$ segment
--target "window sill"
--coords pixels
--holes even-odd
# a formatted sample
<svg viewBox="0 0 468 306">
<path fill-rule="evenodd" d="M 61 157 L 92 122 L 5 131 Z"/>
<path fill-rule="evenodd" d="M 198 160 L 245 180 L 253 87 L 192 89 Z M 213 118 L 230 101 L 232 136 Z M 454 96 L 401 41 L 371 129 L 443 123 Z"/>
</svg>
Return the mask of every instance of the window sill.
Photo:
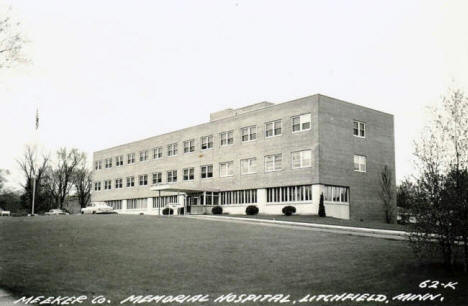
<svg viewBox="0 0 468 306">
<path fill-rule="evenodd" d="M 308 129 L 296 131 L 292 131 L 292 134 L 298 134 L 304 132 L 310 131 L 312 129 L 310 128 Z"/>
</svg>

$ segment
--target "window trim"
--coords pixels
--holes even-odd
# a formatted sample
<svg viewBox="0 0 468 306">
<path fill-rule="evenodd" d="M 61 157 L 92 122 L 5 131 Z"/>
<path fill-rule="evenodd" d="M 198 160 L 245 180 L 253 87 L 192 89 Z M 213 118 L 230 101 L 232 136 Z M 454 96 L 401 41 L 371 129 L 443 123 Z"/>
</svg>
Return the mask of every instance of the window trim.
<svg viewBox="0 0 468 306">
<path fill-rule="evenodd" d="M 184 154 L 187 154 L 195 152 L 195 139 L 187 139 L 189 140 L 185 140 L 183 143 Z M 188 146 L 188 151 L 185 151 L 186 147 L 186 144 L 190 144 Z M 193 149 L 193 150 L 190 149 L 194 148 Z"/>
<path fill-rule="evenodd" d="M 195 180 L 195 168 L 193 167 L 187 167 L 189 168 L 184 168 L 182 171 L 183 181 L 185 181 L 190 182 Z M 188 178 L 189 179 L 185 179 L 185 173 L 186 169 L 188 172 L 187 176 Z M 193 174 L 192 178 L 190 178 L 190 170 L 193 170 Z"/>
<path fill-rule="evenodd" d="M 365 155 L 354 154 L 353 159 L 353 166 L 354 172 L 365 173 L 367 173 L 367 156 Z M 355 161 L 356 157 L 364 158 L 364 171 L 362 171 L 360 165 L 362 165 L 361 163 L 357 164 L 359 165 L 358 169 L 356 169 L 356 163 Z"/>
<path fill-rule="evenodd" d="M 310 168 L 312 167 L 312 150 L 310 149 L 304 149 L 306 150 L 302 150 L 291 152 L 291 169 L 295 169 Z M 302 153 L 304 152 L 310 152 L 310 164 L 309 166 L 305 166 L 301 165 L 303 164 Z M 294 161 L 293 154 L 295 153 L 299 153 L 300 155 L 299 159 L 300 161 L 300 165 L 299 167 L 295 167 L 294 165 Z"/>
<path fill-rule="evenodd" d="M 227 161 L 225 162 L 220 162 L 219 165 L 219 177 L 233 177 L 234 175 L 234 161 Z M 231 166 L 231 173 L 233 174 L 227 175 L 221 175 L 222 165 L 227 165 L 230 164 Z"/>
<path fill-rule="evenodd" d="M 269 173 L 273 172 L 282 171 L 283 169 L 283 158 L 282 153 L 276 153 L 278 154 L 273 154 L 265 155 L 264 158 L 264 171 L 265 173 Z M 279 169 L 267 170 L 266 163 L 266 158 L 271 156 L 275 157 L 276 156 L 279 155 L 281 156 L 281 168 Z M 273 159 L 274 167 L 275 169 L 276 167 L 276 160 L 275 158 Z"/>
<path fill-rule="evenodd" d="M 306 113 L 303 113 L 298 115 L 292 116 L 291 117 L 291 130 L 293 134 L 304 132 L 311 130 L 312 126 L 312 113 L 310 112 Z M 310 115 L 310 124 L 308 129 L 302 129 L 302 126 L 300 121 L 300 117 L 304 115 Z M 299 117 L 299 124 L 300 128 L 298 131 L 294 131 L 294 129 L 293 118 L 297 118 L 295 117 Z"/>
<path fill-rule="evenodd" d="M 249 126 L 241 127 L 240 129 L 241 143 L 247 143 L 256 141 L 258 138 L 258 129 L 257 125 L 253 125 Z M 248 140 L 243 140 L 243 131 L 244 129 L 248 129 Z M 255 128 L 255 139 L 251 139 L 251 136 L 249 135 L 252 135 L 251 130 L 253 128 Z"/>
<path fill-rule="evenodd" d="M 361 121 L 357 120 L 353 120 L 353 136 L 358 138 L 365 139 L 366 137 L 366 122 Z M 358 130 L 358 135 L 354 134 L 354 129 L 355 131 L 354 124 L 357 123 L 358 125 L 358 127 L 357 132 Z M 362 136 L 360 135 L 361 127 L 361 123 L 363 126 L 364 136 Z"/>
<path fill-rule="evenodd" d="M 264 127 L 265 131 L 264 135 L 265 139 L 268 139 L 280 136 L 284 135 L 283 134 L 282 119 L 276 119 L 278 120 L 274 120 L 266 122 L 265 121 Z M 269 136 L 267 136 L 267 124 L 269 124 L 272 123 L 273 125 L 273 135 Z M 280 123 L 280 127 L 281 133 L 277 135 L 275 133 L 275 123 L 278 122 Z"/>
<path fill-rule="evenodd" d="M 233 145 L 234 143 L 234 130 L 228 130 L 230 131 L 226 131 L 219 133 L 220 141 L 220 147 L 224 147 Z M 226 139 L 226 144 L 222 144 L 223 138 L 223 134 L 226 134 L 227 138 Z M 232 137 L 230 138 L 228 137 L 229 133 L 232 133 Z M 229 139 L 232 139 L 232 143 L 229 143 Z"/>
<path fill-rule="evenodd" d="M 214 165 L 212 164 L 207 164 L 205 165 L 201 165 L 200 168 L 200 178 L 203 179 L 210 179 L 214 177 Z M 206 167 L 207 169 L 206 173 L 206 177 L 203 177 L 203 167 Z M 211 176 L 208 176 L 208 173 L 210 173 L 208 170 L 210 166 L 212 167 L 211 171 Z"/>
<path fill-rule="evenodd" d="M 252 158 L 248 158 L 242 159 L 240 161 L 240 173 L 241 175 L 245 175 L 256 174 L 257 172 L 257 158 L 255 157 L 250 157 Z M 255 171 L 253 172 L 249 172 L 243 173 L 242 170 L 242 162 L 245 161 L 249 161 L 251 160 L 255 160 Z M 249 168 L 250 170 L 250 167 Z"/>
<path fill-rule="evenodd" d="M 213 149 L 214 145 L 214 137 L 212 133 L 211 135 L 201 136 L 200 139 L 200 150 L 203 151 Z M 203 148 L 204 142 L 204 138 L 208 139 L 207 140 L 207 147 L 205 148 Z M 211 143 L 211 148 L 209 145 L 209 144 Z M 211 142 L 210 141 L 210 136 L 211 138 Z"/>
</svg>

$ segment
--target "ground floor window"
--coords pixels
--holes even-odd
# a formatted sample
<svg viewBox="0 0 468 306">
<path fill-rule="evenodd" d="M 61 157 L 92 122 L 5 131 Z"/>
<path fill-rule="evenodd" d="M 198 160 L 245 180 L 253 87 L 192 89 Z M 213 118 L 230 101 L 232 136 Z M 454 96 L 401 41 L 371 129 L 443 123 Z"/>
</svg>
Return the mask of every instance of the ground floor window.
<svg viewBox="0 0 468 306">
<path fill-rule="evenodd" d="M 161 208 L 166 206 L 167 204 L 178 203 L 177 195 L 172 195 L 174 196 L 169 196 L 153 197 L 153 208 Z"/>
<path fill-rule="evenodd" d="M 257 203 L 257 189 L 250 189 L 248 190 L 244 190 L 228 191 L 220 192 L 220 205 L 242 204 Z"/>
<path fill-rule="evenodd" d="M 118 210 L 122 209 L 122 200 L 114 200 L 110 201 L 106 201 L 107 205 L 112 207 L 114 210 Z"/>
<path fill-rule="evenodd" d="M 147 207 L 147 198 L 140 198 L 138 199 L 128 199 L 127 202 L 127 209 L 146 209 Z"/>
<path fill-rule="evenodd" d="M 297 202 L 312 201 L 312 185 L 302 185 L 300 186 L 293 186 L 279 187 L 267 188 L 267 203 L 284 202 Z"/>
<path fill-rule="evenodd" d="M 349 203 L 349 188 L 347 187 L 327 186 L 324 186 L 324 191 L 323 193 L 324 197 L 324 201 L 334 202 L 341 203 Z"/>
</svg>

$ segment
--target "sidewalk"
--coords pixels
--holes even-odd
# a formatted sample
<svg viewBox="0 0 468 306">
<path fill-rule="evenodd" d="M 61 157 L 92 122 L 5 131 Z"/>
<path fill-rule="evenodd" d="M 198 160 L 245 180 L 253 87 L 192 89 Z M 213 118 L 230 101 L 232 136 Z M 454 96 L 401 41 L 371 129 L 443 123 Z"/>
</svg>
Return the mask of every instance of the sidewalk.
<svg viewBox="0 0 468 306">
<path fill-rule="evenodd" d="M 265 225 L 296 229 L 311 230 L 343 234 L 380 238 L 396 240 L 408 240 L 408 233 L 403 231 L 375 229 L 356 227 L 321 224 L 312 223 L 296 222 L 274 220 L 262 219 L 255 219 L 238 217 L 234 217 L 210 215 L 191 215 L 186 217 L 197 219 L 224 222 L 228 222 L 243 223 Z"/>
</svg>

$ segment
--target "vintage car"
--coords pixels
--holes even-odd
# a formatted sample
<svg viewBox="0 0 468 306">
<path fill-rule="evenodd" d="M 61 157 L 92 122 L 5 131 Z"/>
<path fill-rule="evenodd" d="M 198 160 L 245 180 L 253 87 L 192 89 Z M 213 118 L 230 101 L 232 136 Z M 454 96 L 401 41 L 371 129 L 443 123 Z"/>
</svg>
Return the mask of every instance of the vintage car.
<svg viewBox="0 0 468 306">
<path fill-rule="evenodd" d="M 0 208 L 0 216 L 8 216 L 12 215 L 10 213 L 10 211 L 7 211 Z"/>
<path fill-rule="evenodd" d="M 46 215 L 69 215 L 69 213 L 64 211 L 61 209 L 50 209 L 49 211 L 44 213 Z"/>
<path fill-rule="evenodd" d="M 112 207 L 108 205 L 104 202 L 94 202 L 89 204 L 88 203 L 87 207 L 81 209 L 81 214 L 98 214 L 111 213 L 115 213 Z"/>
</svg>

